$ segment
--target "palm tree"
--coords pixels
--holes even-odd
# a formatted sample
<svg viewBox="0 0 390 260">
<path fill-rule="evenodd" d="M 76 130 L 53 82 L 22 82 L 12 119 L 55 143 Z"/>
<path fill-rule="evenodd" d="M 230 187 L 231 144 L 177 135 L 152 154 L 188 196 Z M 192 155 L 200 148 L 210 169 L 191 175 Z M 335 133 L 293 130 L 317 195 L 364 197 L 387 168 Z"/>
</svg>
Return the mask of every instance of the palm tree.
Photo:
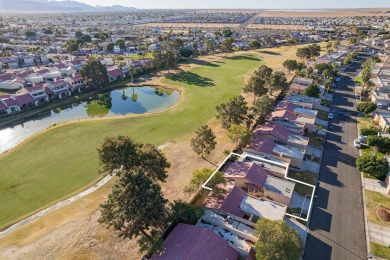
<svg viewBox="0 0 390 260">
<path fill-rule="evenodd" d="M 131 77 L 131 82 L 133 83 L 134 80 L 133 77 L 137 72 L 137 70 L 134 66 L 130 66 L 129 68 L 129 72 Z"/>
<path fill-rule="evenodd" d="M 132 101 L 135 102 L 138 100 L 138 96 L 139 95 L 135 94 L 134 89 L 134 87 L 132 87 L 133 93 L 131 96 Z"/>
<path fill-rule="evenodd" d="M 126 94 L 125 95 L 125 90 L 123 87 L 122 91 L 122 95 L 121 96 L 122 100 L 126 100 L 128 98 Z"/>
</svg>

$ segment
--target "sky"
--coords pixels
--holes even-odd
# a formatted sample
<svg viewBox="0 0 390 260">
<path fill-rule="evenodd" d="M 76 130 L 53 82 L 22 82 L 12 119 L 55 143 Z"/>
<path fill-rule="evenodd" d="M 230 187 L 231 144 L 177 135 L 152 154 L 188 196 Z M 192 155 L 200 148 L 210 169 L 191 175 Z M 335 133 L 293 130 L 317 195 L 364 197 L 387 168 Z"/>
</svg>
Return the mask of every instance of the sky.
<svg viewBox="0 0 390 260">
<path fill-rule="evenodd" d="M 115 4 L 143 9 L 182 9 L 201 8 L 206 9 L 210 8 L 227 9 L 308 9 L 333 8 L 365 8 L 386 7 L 390 7 L 390 0 L 325 0 L 327 1 L 319 0 L 233 0 L 155 0 L 79 0 L 75 0 L 92 5 L 101 5 L 105 6 L 110 5 L 115 5 Z"/>
</svg>

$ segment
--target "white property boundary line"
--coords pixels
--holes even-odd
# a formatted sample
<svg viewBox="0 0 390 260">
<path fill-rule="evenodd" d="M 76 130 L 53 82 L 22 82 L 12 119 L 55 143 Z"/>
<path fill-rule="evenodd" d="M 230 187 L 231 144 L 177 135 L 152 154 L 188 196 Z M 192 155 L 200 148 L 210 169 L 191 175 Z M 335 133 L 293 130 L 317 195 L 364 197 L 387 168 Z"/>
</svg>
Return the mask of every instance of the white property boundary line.
<svg viewBox="0 0 390 260">
<path fill-rule="evenodd" d="M 287 175 L 289 167 L 289 164 L 284 164 L 276 162 L 259 157 L 247 154 L 246 156 L 239 154 L 231 152 L 225 159 L 212 174 L 206 181 L 202 186 L 202 188 L 212 191 L 212 188 L 208 187 L 207 186 L 208 183 L 220 169 L 227 161 L 232 155 L 245 158 L 249 157 L 255 159 L 263 161 L 269 161 L 270 163 L 284 167 L 286 167 L 286 170 L 285 179 L 293 181 L 297 183 L 311 187 L 313 189 L 310 202 L 307 216 L 305 219 L 288 213 L 284 214 L 288 216 L 297 219 L 302 220 L 307 222 L 309 219 L 313 205 L 315 190 L 316 190 L 316 186 L 288 177 Z"/>
</svg>

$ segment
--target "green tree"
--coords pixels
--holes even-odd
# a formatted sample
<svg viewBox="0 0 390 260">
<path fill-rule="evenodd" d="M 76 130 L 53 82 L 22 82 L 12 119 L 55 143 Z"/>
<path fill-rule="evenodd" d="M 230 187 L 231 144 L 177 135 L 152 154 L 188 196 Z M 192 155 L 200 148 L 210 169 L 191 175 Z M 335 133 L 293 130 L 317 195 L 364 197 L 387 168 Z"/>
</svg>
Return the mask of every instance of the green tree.
<svg viewBox="0 0 390 260">
<path fill-rule="evenodd" d="M 75 32 L 75 37 L 78 38 L 82 38 L 80 37 L 84 34 L 79 30 Z"/>
<path fill-rule="evenodd" d="M 290 74 L 292 70 L 293 71 L 294 71 L 298 69 L 298 62 L 296 60 L 288 59 L 283 62 L 283 67 L 285 67 L 289 72 Z"/>
<path fill-rule="evenodd" d="M 139 168 L 137 170 L 125 171 L 113 186 L 111 194 L 109 194 L 107 201 L 100 205 L 102 215 L 99 219 L 99 223 L 103 223 L 119 231 L 121 237 L 128 238 L 136 237 L 142 234 L 151 241 L 153 241 L 152 237 L 145 232 L 150 228 L 160 224 L 165 220 L 166 205 L 167 201 L 163 196 L 160 186 L 147 177 L 143 169 Z"/>
<path fill-rule="evenodd" d="M 358 37 L 352 36 L 348 38 L 348 43 L 351 45 L 357 43 L 358 39 L 356 38 Z"/>
<path fill-rule="evenodd" d="M 309 55 L 308 58 L 310 59 L 314 59 L 312 58 L 318 57 L 320 56 L 321 48 L 318 44 L 312 44 L 307 47 Z"/>
<path fill-rule="evenodd" d="M 380 130 L 379 128 L 372 125 L 369 127 L 364 127 L 360 128 L 360 134 L 366 136 L 373 135 L 377 135 Z"/>
<path fill-rule="evenodd" d="M 269 91 L 271 95 L 275 92 L 278 91 L 283 91 L 287 88 L 288 84 L 286 76 L 284 72 L 280 71 L 275 71 L 272 75 L 270 79 L 269 87 Z"/>
<path fill-rule="evenodd" d="M 228 136 L 231 141 L 240 147 L 243 147 L 247 145 L 251 142 L 252 137 L 252 133 L 249 129 L 244 126 L 240 125 L 235 125 L 235 124 L 231 126 L 228 131 Z"/>
<path fill-rule="evenodd" d="M 260 77 L 267 82 L 269 82 L 271 78 L 273 72 L 272 68 L 270 68 L 265 65 L 261 65 L 254 73 Z"/>
<path fill-rule="evenodd" d="M 252 50 L 259 49 L 261 46 L 261 42 L 257 40 L 253 41 L 249 43 L 249 48 L 254 49 Z"/>
<path fill-rule="evenodd" d="M 226 39 L 221 43 L 219 47 L 222 52 L 224 52 L 227 56 L 227 53 L 233 51 L 233 47 L 234 39 L 232 38 L 228 38 Z"/>
<path fill-rule="evenodd" d="M 117 169 L 130 170 L 138 169 L 139 167 L 143 168 L 148 177 L 153 180 L 165 181 L 167 177 L 166 169 L 170 167 L 170 165 L 163 153 L 154 146 L 155 145 L 138 143 L 126 136 L 120 135 L 116 137 L 106 137 L 101 145 L 98 149 L 98 155 L 99 161 L 104 173 L 110 173 Z M 120 171 L 117 175 L 121 175 Z"/>
<path fill-rule="evenodd" d="M 163 240 L 160 234 L 157 230 L 153 228 L 147 236 L 141 234 L 140 238 L 137 241 L 138 244 L 142 253 L 149 253 L 153 255 L 153 254 L 157 252 L 161 249 L 163 244 Z"/>
<path fill-rule="evenodd" d="M 214 171 L 210 169 L 206 168 L 203 168 L 199 170 L 196 170 L 193 174 L 192 178 L 188 187 L 185 187 L 185 191 L 191 193 L 196 191 L 201 188 L 201 187 L 210 177 L 213 173 Z M 217 171 L 211 180 L 207 183 L 207 187 L 218 190 L 217 185 L 221 184 L 225 184 L 226 182 L 222 172 L 218 171 Z"/>
<path fill-rule="evenodd" d="M 180 200 L 176 200 L 172 203 L 170 203 L 170 207 L 168 221 L 172 223 L 173 222 L 177 222 L 195 225 L 204 212 L 202 208 L 198 207 L 195 207 L 190 204 Z"/>
<path fill-rule="evenodd" d="M 255 73 L 251 75 L 251 77 L 247 84 L 245 85 L 243 89 L 244 93 L 251 93 L 251 91 L 254 95 L 254 100 L 256 100 L 256 97 L 259 97 L 263 95 L 267 94 L 268 91 L 266 87 L 266 82 L 260 76 Z"/>
<path fill-rule="evenodd" d="M 302 48 L 298 48 L 296 54 L 296 56 L 304 61 L 305 61 L 305 60 L 310 58 L 310 52 L 308 48 L 304 47 Z"/>
<path fill-rule="evenodd" d="M 216 50 L 217 46 L 214 40 L 209 39 L 205 39 L 204 43 L 205 43 L 206 48 L 209 53 L 214 54 L 215 50 Z"/>
<path fill-rule="evenodd" d="M 181 50 L 180 48 L 180 55 L 185 58 L 187 58 L 191 57 L 191 56 L 193 53 L 194 52 L 190 49 L 186 48 L 182 48 Z"/>
<path fill-rule="evenodd" d="M 375 155 L 366 154 L 361 156 L 356 160 L 357 169 L 361 172 L 363 172 L 371 175 L 375 177 L 383 180 L 387 175 L 389 171 L 389 166 L 388 162 L 385 157 L 379 158 Z"/>
<path fill-rule="evenodd" d="M 261 97 L 253 103 L 253 107 L 252 109 L 257 117 L 257 123 L 260 124 L 264 124 L 268 119 L 271 115 L 273 111 L 274 107 L 274 100 L 270 97 L 265 95 Z"/>
<path fill-rule="evenodd" d="M 301 238 L 297 232 L 283 221 L 275 221 L 269 220 L 265 218 L 260 218 L 257 222 L 255 226 L 255 236 L 259 238 L 255 246 L 256 255 L 256 259 L 268 260 L 281 259 L 299 259 L 302 251 L 303 246 Z"/>
<path fill-rule="evenodd" d="M 109 52 L 113 52 L 114 48 L 114 44 L 113 43 L 109 43 L 106 47 L 106 51 Z"/>
<path fill-rule="evenodd" d="M 225 130 L 226 129 L 230 128 L 231 124 L 239 124 L 243 123 L 246 117 L 246 115 L 248 111 L 247 103 L 244 98 L 240 95 L 232 98 L 216 107 L 217 113 L 216 117 L 222 121 L 222 126 Z"/>
<path fill-rule="evenodd" d="M 373 135 L 371 135 L 367 137 L 367 144 L 372 147 L 377 147 L 381 152 L 386 153 L 390 152 L 390 138 L 386 137 L 379 136 Z"/>
<path fill-rule="evenodd" d="M 163 52 L 164 68 L 168 70 L 168 72 L 172 69 L 176 68 L 177 64 L 177 59 L 175 54 L 174 51 L 169 50 L 164 53 Z"/>
<path fill-rule="evenodd" d="M 118 40 L 116 41 L 116 45 L 118 45 L 121 50 L 122 50 L 126 49 L 126 45 L 124 40 Z"/>
<path fill-rule="evenodd" d="M 367 115 L 373 112 L 377 109 L 377 105 L 373 102 L 370 101 L 366 102 L 362 102 L 358 104 L 357 109 L 360 112 L 365 113 L 363 114 Z"/>
<path fill-rule="evenodd" d="M 305 89 L 304 94 L 309 97 L 314 97 L 318 98 L 320 94 L 321 93 L 319 88 L 318 85 L 315 84 L 311 84 Z"/>
<path fill-rule="evenodd" d="M 88 82 L 95 88 L 100 88 L 105 85 L 109 83 L 109 79 L 106 68 L 100 61 L 92 59 L 93 60 L 89 60 L 80 70 L 80 73 L 84 81 Z"/>
<path fill-rule="evenodd" d="M 206 125 L 203 125 L 195 131 L 196 136 L 195 137 L 191 139 L 191 146 L 194 152 L 197 154 L 202 156 L 203 159 L 204 155 L 205 154 L 210 154 L 211 151 L 215 149 L 216 143 L 215 138 L 216 140 L 216 137 L 212 130 Z"/>
</svg>

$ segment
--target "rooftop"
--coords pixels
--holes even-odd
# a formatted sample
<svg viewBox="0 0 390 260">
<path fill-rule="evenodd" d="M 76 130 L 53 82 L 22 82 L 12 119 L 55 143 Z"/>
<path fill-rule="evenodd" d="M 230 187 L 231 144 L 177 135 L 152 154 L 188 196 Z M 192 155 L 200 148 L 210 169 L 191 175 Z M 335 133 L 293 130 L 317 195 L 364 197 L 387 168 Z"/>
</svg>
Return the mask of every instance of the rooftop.
<svg viewBox="0 0 390 260">
<path fill-rule="evenodd" d="M 205 228 L 179 223 L 163 243 L 162 250 L 154 255 L 151 259 L 165 259 L 169 260 L 174 259 L 219 259 L 236 260 L 239 255 L 234 249 L 229 246 L 228 242 L 207 228 Z"/>
<path fill-rule="evenodd" d="M 305 152 L 303 149 L 301 149 L 294 147 L 286 145 L 280 145 L 276 144 L 273 150 L 273 152 L 279 154 L 280 156 L 285 155 L 295 158 L 303 159 Z"/>
<path fill-rule="evenodd" d="M 264 184 L 264 188 L 275 193 L 279 193 L 279 194 L 287 197 L 291 197 L 294 190 L 295 184 L 296 183 L 292 182 L 286 180 L 271 176 L 268 176 Z"/>
<path fill-rule="evenodd" d="M 287 207 L 287 206 L 282 205 L 266 199 L 264 198 L 258 198 L 246 195 L 240 205 L 240 209 L 247 213 L 254 215 L 261 218 L 265 218 L 271 220 L 282 220 L 284 217 Z"/>
<path fill-rule="evenodd" d="M 316 118 L 317 116 L 318 111 L 310 109 L 301 108 L 299 107 L 295 107 L 293 111 L 296 113 L 297 113 L 304 116 L 308 116 L 312 118 Z"/>
</svg>

